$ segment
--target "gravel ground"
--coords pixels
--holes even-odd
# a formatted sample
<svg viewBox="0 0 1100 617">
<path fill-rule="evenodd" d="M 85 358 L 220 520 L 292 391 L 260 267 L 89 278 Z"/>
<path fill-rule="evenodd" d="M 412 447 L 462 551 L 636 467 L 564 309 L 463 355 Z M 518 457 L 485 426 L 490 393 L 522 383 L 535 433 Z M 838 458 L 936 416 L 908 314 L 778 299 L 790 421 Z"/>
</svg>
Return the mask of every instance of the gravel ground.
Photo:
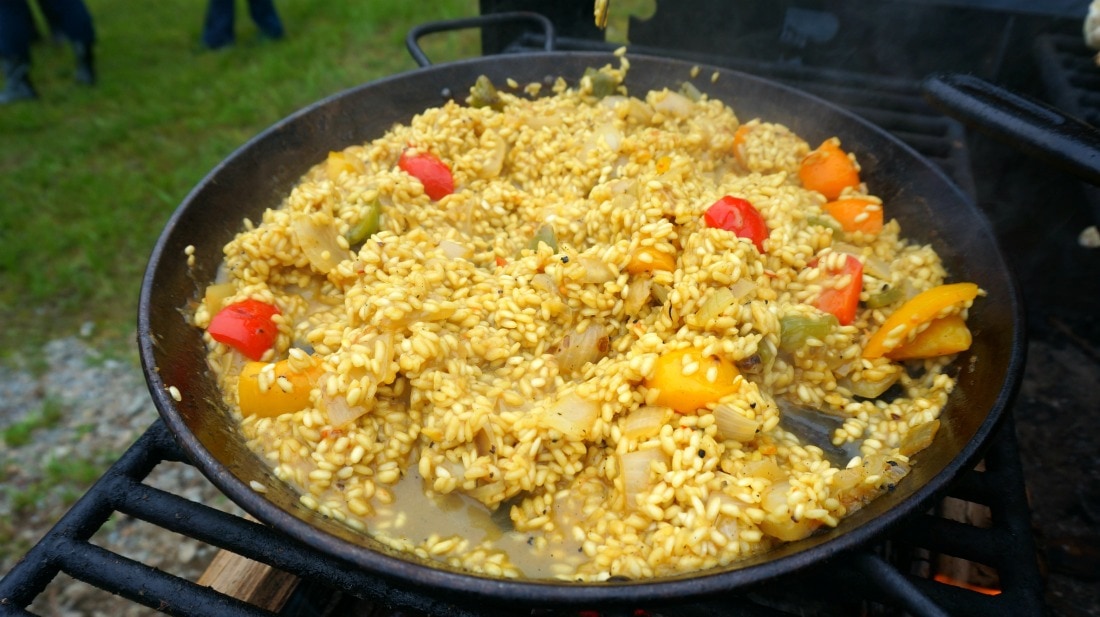
<svg viewBox="0 0 1100 617">
<path fill-rule="evenodd" d="M 5 442 L 0 453 L 0 573 L 6 574 L 20 558 L 65 513 L 75 500 L 158 418 L 134 353 L 132 358 L 104 357 L 87 336 L 74 336 L 49 342 L 41 352 L 41 365 L 0 372 L 0 434 Z M 213 556 L 214 548 L 117 513 L 93 538 L 94 543 L 151 566 L 195 581 Z M 63 616 L 123 616 L 160 614 L 61 575 L 29 607 L 37 614 Z M 167 462 L 156 469 L 147 481 L 151 485 L 230 512 L 241 513 L 192 466 Z M 84 335 L 91 335 L 91 327 L 85 327 Z"/>
</svg>

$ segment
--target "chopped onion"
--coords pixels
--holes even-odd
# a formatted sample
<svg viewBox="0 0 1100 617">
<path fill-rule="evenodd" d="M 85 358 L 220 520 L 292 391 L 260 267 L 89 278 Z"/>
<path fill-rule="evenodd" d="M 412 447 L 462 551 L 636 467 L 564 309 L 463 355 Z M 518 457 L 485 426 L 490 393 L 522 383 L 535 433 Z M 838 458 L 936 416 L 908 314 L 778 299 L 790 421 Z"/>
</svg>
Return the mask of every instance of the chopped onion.
<svg viewBox="0 0 1100 617">
<path fill-rule="evenodd" d="M 654 110 L 651 106 L 637 98 L 629 96 L 626 100 L 625 116 L 636 122 L 640 123 L 649 124 L 654 114 Z"/>
<path fill-rule="evenodd" d="M 609 265 L 601 259 L 594 256 L 586 255 L 579 257 L 578 261 L 584 269 L 584 275 L 581 280 L 586 283 L 591 283 L 602 284 L 614 280 L 616 275 Z"/>
<path fill-rule="evenodd" d="M 623 418 L 621 425 L 623 437 L 629 439 L 644 439 L 657 434 L 666 421 L 667 412 L 665 408 L 654 406 L 641 406 L 631 412 Z"/>
<path fill-rule="evenodd" d="M 572 392 L 563 396 L 556 401 L 541 414 L 539 418 L 543 426 L 556 430 L 568 439 L 575 440 L 583 440 L 591 430 L 599 413 L 600 407 L 598 403 L 590 401 Z"/>
<path fill-rule="evenodd" d="M 489 179 L 497 177 L 501 172 L 507 151 L 507 142 L 495 131 L 491 129 L 487 129 L 482 134 L 480 138 L 480 146 L 486 150 L 487 156 L 480 162 L 482 163 L 479 172 L 479 176 L 484 179 Z"/>
<path fill-rule="evenodd" d="M 776 482 L 784 479 L 787 477 L 772 458 L 765 458 L 760 460 L 747 462 L 741 469 L 741 475 L 744 477 L 753 477 L 762 478 L 772 482 Z"/>
<path fill-rule="evenodd" d="M 756 285 L 751 279 L 745 278 L 740 278 L 727 288 L 729 289 L 736 301 L 741 301 L 756 290 Z"/>
<path fill-rule="evenodd" d="M 683 95 L 672 91 L 665 90 L 658 92 L 651 92 L 649 99 L 653 107 L 656 111 L 678 117 L 685 117 L 690 116 L 694 108 L 694 104 L 690 99 Z"/>
<path fill-rule="evenodd" d="M 667 286 L 658 284 L 652 286 L 652 292 L 654 296 L 663 306 L 667 301 L 671 290 Z"/>
<path fill-rule="evenodd" d="M 369 411 L 369 407 L 363 404 L 359 404 L 352 406 L 348 404 L 344 395 L 338 393 L 333 396 L 323 395 L 319 402 L 319 409 L 327 415 L 329 423 L 336 427 L 339 427 L 347 424 L 353 422 Z M 325 383 L 325 379 L 320 382 Z"/>
<path fill-rule="evenodd" d="M 651 296 L 652 278 L 638 278 L 631 280 L 627 287 L 624 299 L 624 311 L 627 316 L 637 316 L 648 302 Z"/>
<path fill-rule="evenodd" d="M 455 259 L 459 258 L 468 260 L 472 259 L 474 252 L 473 248 L 451 240 L 445 239 L 439 242 L 439 247 L 444 255 L 451 259 Z"/>
<path fill-rule="evenodd" d="M 204 296 L 204 303 L 206 308 L 211 318 L 220 311 L 223 306 L 225 300 L 236 292 L 235 284 L 231 283 L 216 283 L 208 286 L 205 291 Z"/>
<path fill-rule="evenodd" d="M 756 433 L 760 426 L 760 421 L 746 417 L 733 406 L 724 404 L 716 407 L 714 414 L 718 436 L 724 439 L 737 441 L 743 443 L 750 441 L 755 438 Z"/>
<path fill-rule="evenodd" d="M 804 518 L 795 521 L 788 504 L 788 495 L 791 491 L 791 485 L 787 480 L 773 485 L 763 497 L 761 507 L 769 514 L 760 524 L 761 530 L 768 535 L 789 542 L 799 540 L 809 536 L 821 525 L 820 521 Z"/>
<path fill-rule="evenodd" d="M 938 418 L 920 425 L 920 426 L 909 432 L 899 447 L 899 452 L 904 456 L 909 457 L 914 455 L 928 447 L 932 442 L 940 426 L 940 422 Z"/>
<path fill-rule="evenodd" d="M 736 302 L 734 295 L 727 287 L 718 287 L 707 299 L 696 313 L 695 316 L 700 327 L 706 327 L 717 318 L 730 306 Z"/>
<path fill-rule="evenodd" d="M 888 371 L 880 380 L 873 380 L 861 379 L 857 381 L 850 378 L 844 378 L 838 381 L 838 385 L 847 389 L 855 396 L 870 399 L 878 398 L 898 380 L 900 372 L 896 371 Z M 887 367 L 881 367 L 884 371 Z"/>
<path fill-rule="evenodd" d="M 531 287 L 539 291 L 556 296 L 554 297 L 560 296 L 560 292 L 551 275 L 544 272 L 533 275 L 531 281 Z"/>
<path fill-rule="evenodd" d="M 909 465 L 901 459 L 889 458 L 882 454 L 875 454 L 867 458 L 857 465 L 838 471 L 832 478 L 833 494 L 850 513 L 856 511 L 879 495 L 892 489 L 910 470 Z M 868 484 L 865 479 L 878 475 L 879 481 Z"/>
<path fill-rule="evenodd" d="M 572 331 L 564 337 L 559 344 L 556 356 L 561 374 L 569 374 L 581 368 L 589 362 L 595 362 L 607 355 L 610 345 L 607 332 L 603 327 L 593 324 L 581 332 Z"/>
<path fill-rule="evenodd" d="M 656 462 L 667 462 L 667 457 L 659 447 L 632 452 L 620 455 L 619 465 L 628 507 L 636 507 L 636 500 L 639 495 L 648 491 L 653 487 L 655 479 L 652 466 Z"/>
<path fill-rule="evenodd" d="M 291 222 L 291 228 L 298 243 L 310 264 L 314 269 L 323 274 L 327 274 L 351 254 L 347 248 L 341 246 L 338 241 L 338 234 L 334 225 L 316 225 L 309 214 L 299 214 L 292 217 Z"/>
<path fill-rule="evenodd" d="M 595 128 L 595 134 L 597 138 L 601 138 L 613 152 L 619 152 L 623 139 L 622 133 L 611 123 L 605 123 Z"/>
</svg>

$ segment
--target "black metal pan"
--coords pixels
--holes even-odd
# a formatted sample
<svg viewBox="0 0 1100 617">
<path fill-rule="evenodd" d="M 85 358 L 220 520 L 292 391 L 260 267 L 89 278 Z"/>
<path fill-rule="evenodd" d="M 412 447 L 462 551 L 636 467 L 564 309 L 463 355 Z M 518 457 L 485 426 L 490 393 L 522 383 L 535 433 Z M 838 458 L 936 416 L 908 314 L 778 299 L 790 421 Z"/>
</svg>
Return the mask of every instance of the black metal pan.
<svg viewBox="0 0 1100 617">
<path fill-rule="evenodd" d="M 242 218 L 257 220 L 264 209 L 277 206 L 301 175 L 332 151 L 378 137 L 394 123 L 407 121 L 417 112 L 466 91 L 482 73 L 500 84 L 510 77 L 523 84 L 561 76 L 575 84 L 586 68 L 619 62 L 608 53 L 537 53 L 480 58 L 415 70 L 356 87 L 320 101 L 275 124 L 226 158 L 188 195 L 169 220 L 152 253 L 141 291 L 138 326 L 140 353 L 151 393 L 162 417 L 195 464 L 235 502 L 258 519 L 318 549 L 412 589 L 429 590 L 451 597 L 529 606 L 630 604 L 651 606 L 745 587 L 834 558 L 869 542 L 941 494 L 956 475 L 974 463 L 1015 393 L 1025 354 L 1022 313 L 1018 292 L 987 221 L 975 205 L 932 164 L 885 132 L 851 114 L 808 94 L 759 78 L 720 68 L 702 67 L 693 83 L 702 91 L 731 105 L 743 120 L 758 117 L 786 124 L 813 144 L 836 134 L 860 159 L 863 177 L 902 225 L 907 236 L 934 246 L 943 258 L 952 280 L 976 281 L 989 294 L 970 311 L 975 343 L 958 361 L 962 371 L 934 444 L 916 457 L 912 474 L 891 491 L 828 531 L 720 569 L 655 580 L 589 584 L 502 580 L 471 574 L 396 552 L 300 505 L 295 491 L 274 477 L 270 468 L 247 448 L 206 367 L 201 332 L 188 323 L 187 312 L 214 276 L 222 258 L 221 247 L 242 228 Z M 633 57 L 626 84 L 633 94 L 689 81 L 693 64 L 661 58 Z M 269 488 L 263 495 L 248 487 L 254 479 Z M 188 265 L 185 247 L 194 246 L 194 264 Z M 179 403 L 168 393 L 173 385 L 183 394 Z"/>
</svg>

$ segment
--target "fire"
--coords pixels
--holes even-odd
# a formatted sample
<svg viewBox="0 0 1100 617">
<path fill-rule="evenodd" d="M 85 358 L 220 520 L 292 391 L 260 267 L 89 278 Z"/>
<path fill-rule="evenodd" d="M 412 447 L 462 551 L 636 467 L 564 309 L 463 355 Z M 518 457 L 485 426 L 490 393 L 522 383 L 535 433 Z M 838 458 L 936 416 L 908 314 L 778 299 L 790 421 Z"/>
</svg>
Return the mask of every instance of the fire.
<svg viewBox="0 0 1100 617">
<path fill-rule="evenodd" d="M 953 578 L 943 573 L 934 575 L 933 579 L 937 582 L 962 588 L 986 595 L 993 596 L 1000 595 L 1002 590 L 995 588 L 985 587 L 969 583 L 965 581 L 953 579 Z"/>
</svg>

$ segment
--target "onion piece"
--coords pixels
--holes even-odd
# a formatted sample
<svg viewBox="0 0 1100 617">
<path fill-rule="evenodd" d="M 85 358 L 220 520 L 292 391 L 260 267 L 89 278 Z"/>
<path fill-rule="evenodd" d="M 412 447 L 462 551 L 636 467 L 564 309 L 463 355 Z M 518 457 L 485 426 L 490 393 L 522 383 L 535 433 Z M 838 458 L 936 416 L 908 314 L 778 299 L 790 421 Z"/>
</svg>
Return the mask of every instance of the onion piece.
<svg viewBox="0 0 1100 617">
<path fill-rule="evenodd" d="M 485 157 L 480 161 L 481 165 L 477 172 L 480 178 L 491 179 L 500 175 L 507 151 L 507 141 L 500 136 L 497 132 L 491 129 L 487 129 L 482 134 L 479 141 L 481 147 L 486 153 Z"/>
<path fill-rule="evenodd" d="M 623 480 L 623 485 L 628 507 L 636 508 L 638 496 L 648 491 L 654 486 L 656 478 L 653 469 L 653 464 L 657 462 L 667 462 L 667 456 L 659 447 L 622 454 L 619 457 L 619 470 Z"/>
<path fill-rule="evenodd" d="M 653 283 L 651 278 L 636 278 L 630 281 L 627 287 L 624 299 L 624 311 L 627 316 L 637 316 L 648 302 L 651 296 L 651 290 Z"/>
<path fill-rule="evenodd" d="M 297 214 L 292 216 L 290 226 L 297 242 L 313 269 L 323 274 L 327 274 L 332 270 L 342 261 L 350 257 L 349 249 L 340 245 L 338 240 L 339 236 L 334 225 L 318 225 L 309 214 Z"/>
<path fill-rule="evenodd" d="M 327 415 L 329 423 L 337 428 L 353 422 L 368 412 L 369 408 L 363 404 L 359 404 L 352 406 L 348 404 L 346 399 L 343 395 L 339 393 L 333 396 L 323 395 L 320 400 L 318 406 L 321 411 Z M 332 376 L 331 374 L 325 377 Z"/>
<path fill-rule="evenodd" d="M 211 318 L 222 309 L 226 299 L 233 295 L 236 291 L 236 286 L 232 283 L 216 283 L 208 286 L 205 291 L 204 296 L 204 304 Z"/>
<path fill-rule="evenodd" d="M 459 258 L 469 260 L 473 258 L 474 252 L 473 248 L 451 240 L 445 239 L 440 241 L 439 246 L 442 253 L 447 257 L 451 259 L 455 259 Z"/>
<path fill-rule="evenodd" d="M 723 439 L 737 441 L 743 443 L 753 440 L 761 424 L 758 420 L 748 418 L 731 405 L 722 404 L 717 406 L 714 411 L 715 422 L 717 427 L 717 435 Z"/>
<path fill-rule="evenodd" d="M 655 91 L 650 93 L 648 100 L 656 111 L 678 117 L 686 117 L 692 114 L 694 108 L 694 104 L 690 99 L 683 95 L 669 90 Z"/>
<path fill-rule="evenodd" d="M 730 289 L 725 287 L 718 287 L 706 300 L 695 315 L 699 327 L 705 328 L 721 315 L 727 308 L 736 302 L 736 298 Z"/>
<path fill-rule="evenodd" d="M 657 434 L 666 422 L 668 413 L 665 408 L 654 406 L 641 406 L 627 414 L 620 423 L 623 437 L 629 439 L 644 439 Z"/>
<path fill-rule="evenodd" d="M 569 440 L 582 440 L 589 434 L 599 414 L 600 408 L 599 404 L 584 398 L 574 392 L 570 392 L 554 402 L 540 414 L 539 419 L 541 425 L 559 432 Z"/>
<path fill-rule="evenodd" d="M 602 139 L 613 152 L 619 152 L 623 141 L 623 135 L 612 123 L 604 123 L 595 128 L 594 136 L 597 140 Z"/>
<path fill-rule="evenodd" d="M 887 372 L 881 379 L 875 380 L 861 379 L 857 380 L 847 377 L 838 380 L 838 385 L 847 389 L 855 396 L 868 399 L 874 399 L 879 397 L 891 387 L 898 380 L 900 373 L 896 370 Z M 888 368 L 884 365 L 881 369 L 885 371 Z"/>
<path fill-rule="evenodd" d="M 791 486 L 788 480 L 774 484 L 764 495 L 760 506 L 768 513 L 766 517 L 760 524 L 761 530 L 768 535 L 789 542 L 799 540 L 809 536 L 821 525 L 821 521 L 804 518 L 795 520 L 790 512 L 790 508 L 788 504 L 788 495 L 791 491 Z"/>
<path fill-rule="evenodd" d="M 590 362 L 594 363 L 606 355 L 610 347 L 610 342 L 606 330 L 601 326 L 593 324 L 580 333 L 573 331 L 566 335 L 559 344 L 556 356 L 561 373 L 566 374 L 574 372 Z"/>
<path fill-rule="evenodd" d="M 899 453 L 907 457 L 910 457 L 927 448 L 932 442 L 940 427 L 940 421 L 937 419 L 919 425 L 916 429 L 910 431 L 899 446 Z"/>
<path fill-rule="evenodd" d="M 739 279 L 729 286 L 729 290 L 737 301 L 741 301 L 756 290 L 756 285 L 751 279 L 745 278 Z"/>
<path fill-rule="evenodd" d="M 600 258 L 588 255 L 579 257 L 578 261 L 584 269 L 584 274 L 581 280 L 586 283 L 602 284 L 615 279 L 615 273 L 609 265 Z"/>
</svg>

